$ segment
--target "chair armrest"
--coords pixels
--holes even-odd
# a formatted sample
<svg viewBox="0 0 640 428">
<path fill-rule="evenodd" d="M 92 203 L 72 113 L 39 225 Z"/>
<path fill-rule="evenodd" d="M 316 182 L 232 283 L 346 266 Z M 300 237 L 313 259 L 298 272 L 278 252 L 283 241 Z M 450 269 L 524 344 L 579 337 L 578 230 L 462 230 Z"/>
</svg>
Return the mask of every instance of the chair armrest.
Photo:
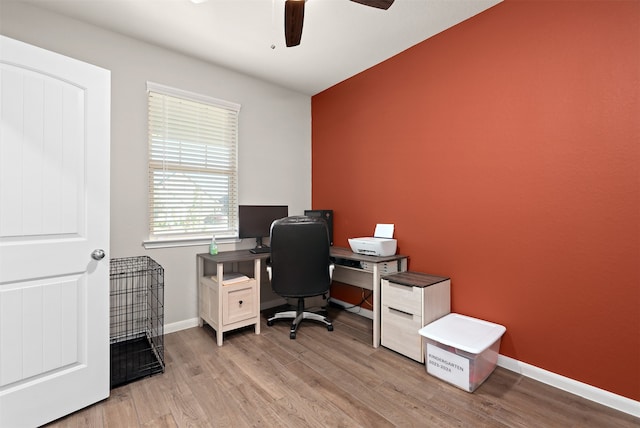
<svg viewBox="0 0 640 428">
<path fill-rule="evenodd" d="M 266 269 L 268 274 L 269 280 L 270 282 L 272 278 L 272 270 L 271 263 L 271 259 L 269 256 L 265 261 Z"/>
</svg>

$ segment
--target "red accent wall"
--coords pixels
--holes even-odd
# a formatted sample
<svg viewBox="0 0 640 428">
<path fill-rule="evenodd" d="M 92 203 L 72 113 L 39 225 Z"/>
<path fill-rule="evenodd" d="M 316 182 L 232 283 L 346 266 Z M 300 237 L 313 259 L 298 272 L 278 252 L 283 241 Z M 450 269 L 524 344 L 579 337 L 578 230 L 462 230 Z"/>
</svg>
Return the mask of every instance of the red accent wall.
<svg viewBox="0 0 640 428">
<path fill-rule="evenodd" d="M 334 239 L 337 246 L 348 246 L 347 237 L 370 236 L 376 223 L 395 223 L 399 252 L 410 257 L 408 269 L 452 277 L 452 311 L 503 324 L 508 328 L 501 345 L 501 354 L 635 400 L 640 400 L 640 29 L 640 1 L 506 1 L 312 98 L 313 207 L 334 210 Z"/>
</svg>

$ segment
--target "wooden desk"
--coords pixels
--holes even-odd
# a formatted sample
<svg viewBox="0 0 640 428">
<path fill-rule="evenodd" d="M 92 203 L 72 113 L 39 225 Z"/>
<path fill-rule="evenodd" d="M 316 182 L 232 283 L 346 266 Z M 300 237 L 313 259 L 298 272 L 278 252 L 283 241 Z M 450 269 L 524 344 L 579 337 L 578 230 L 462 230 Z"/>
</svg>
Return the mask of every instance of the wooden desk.
<svg viewBox="0 0 640 428">
<path fill-rule="evenodd" d="M 216 255 L 205 253 L 197 254 L 198 309 L 199 325 L 202 326 L 206 321 L 216 332 L 217 346 L 223 346 L 223 332 L 250 325 L 255 325 L 255 333 L 260 334 L 260 300 L 261 260 L 268 258 L 268 253 L 254 254 L 247 250 L 223 252 Z M 219 282 L 219 278 L 224 278 L 224 272 L 243 272 L 250 280 L 228 285 L 224 285 Z M 253 272 L 242 265 L 253 261 Z"/>
<path fill-rule="evenodd" d="M 216 332 L 218 346 L 223 344 L 223 332 L 246 326 L 255 324 L 255 333 L 260 334 L 260 301 L 261 261 L 269 257 L 270 253 L 256 254 L 250 253 L 248 249 L 235 251 L 222 252 L 214 256 L 204 253 L 197 255 L 198 306 L 200 327 L 206 321 Z M 399 255 L 380 257 L 356 254 L 348 248 L 338 247 L 331 247 L 330 253 L 335 259 L 348 261 L 358 267 L 336 264 L 332 280 L 373 291 L 373 348 L 380 346 L 381 317 L 381 276 L 407 270 L 407 256 Z M 242 271 L 239 263 L 253 261 L 253 272 L 242 272 L 252 280 L 237 284 L 220 286 L 217 281 L 212 280 L 211 275 L 221 279 L 225 272 Z"/>
<path fill-rule="evenodd" d="M 407 262 L 408 256 L 398 255 L 381 257 L 364 255 L 353 253 L 350 248 L 336 247 L 331 247 L 330 255 L 339 261 L 344 260 L 348 264 L 353 264 L 357 266 L 348 266 L 336 263 L 333 275 L 333 281 L 355 286 L 373 291 L 373 347 L 376 348 L 380 345 L 381 317 L 381 276 L 399 272 L 403 272 L 407 270 Z"/>
</svg>

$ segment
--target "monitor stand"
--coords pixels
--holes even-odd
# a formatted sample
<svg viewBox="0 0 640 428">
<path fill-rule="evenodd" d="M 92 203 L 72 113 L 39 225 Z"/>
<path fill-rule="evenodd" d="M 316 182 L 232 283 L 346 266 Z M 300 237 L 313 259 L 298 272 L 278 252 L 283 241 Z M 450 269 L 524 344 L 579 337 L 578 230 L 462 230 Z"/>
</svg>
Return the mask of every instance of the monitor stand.
<svg viewBox="0 0 640 428">
<path fill-rule="evenodd" d="M 256 237 L 256 247 L 252 249 L 248 250 L 254 254 L 269 253 L 270 251 L 270 247 L 263 245 L 262 241 L 262 237 Z"/>
</svg>

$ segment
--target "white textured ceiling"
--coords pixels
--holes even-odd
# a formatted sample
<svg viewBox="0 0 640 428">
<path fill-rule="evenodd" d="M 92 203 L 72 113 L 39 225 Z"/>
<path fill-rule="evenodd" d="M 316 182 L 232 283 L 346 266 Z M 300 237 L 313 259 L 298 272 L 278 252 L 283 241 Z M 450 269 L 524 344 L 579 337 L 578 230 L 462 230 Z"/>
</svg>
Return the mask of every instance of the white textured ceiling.
<svg viewBox="0 0 640 428">
<path fill-rule="evenodd" d="M 287 48 L 284 43 L 284 0 L 208 0 L 197 5 L 188 0 L 18 0 L 27 2 L 110 30 L 184 53 L 310 95 L 320 92 L 400 52 L 497 4 L 502 0 L 398 0 L 386 11 L 369 7 L 347 0 L 307 0 L 302 39 L 300 46 Z"/>
</svg>

